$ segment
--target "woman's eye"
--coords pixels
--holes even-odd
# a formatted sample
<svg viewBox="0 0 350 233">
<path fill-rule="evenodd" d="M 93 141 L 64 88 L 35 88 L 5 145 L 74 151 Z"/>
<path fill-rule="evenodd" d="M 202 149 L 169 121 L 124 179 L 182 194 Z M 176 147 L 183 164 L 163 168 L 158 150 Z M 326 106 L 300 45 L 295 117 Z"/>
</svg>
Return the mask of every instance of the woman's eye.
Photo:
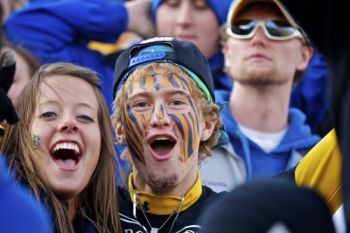
<svg viewBox="0 0 350 233">
<path fill-rule="evenodd" d="M 80 116 L 76 117 L 84 122 L 91 122 L 91 123 L 96 121 L 91 117 L 87 115 L 78 115 Z"/>
<path fill-rule="evenodd" d="M 38 117 L 42 118 L 47 119 L 53 119 L 57 117 L 57 114 L 54 112 L 48 111 L 46 112 L 45 112 L 39 115 L 41 116 Z"/>
</svg>

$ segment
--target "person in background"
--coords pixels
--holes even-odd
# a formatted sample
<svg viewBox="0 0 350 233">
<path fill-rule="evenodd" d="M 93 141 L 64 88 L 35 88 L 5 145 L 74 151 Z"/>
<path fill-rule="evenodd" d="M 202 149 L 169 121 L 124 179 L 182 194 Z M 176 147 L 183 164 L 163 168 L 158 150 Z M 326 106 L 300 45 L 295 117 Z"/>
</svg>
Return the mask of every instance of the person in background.
<svg viewBox="0 0 350 233">
<path fill-rule="evenodd" d="M 13 78 L 9 79 L 8 77 L 2 77 L 2 80 L 7 79 L 12 84 L 8 86 L 7 95 L 11 100 L 12 103 L 15 103 L 18 97 L 22 90 L 34 74 L 39 67 L 38 61 L 25 50 L 14 46 L 8 43 L 5 43 L 1 50 L 2 57 L 3 57 L 2 61 L 9 64 L 7 69 L 12 69 L 11 74 Z M 4 124 L 0 122 L 0 136 L 3 136 L 4 132 Z M 10 60 L 14 63 L 11 65 Z M 1 139 L 0 142 L 1 145 Z"/>
<path fill-rule="evenodd" d="M 234 85 L 227 108 L 222 109 L 223 122 L 231 122 L 225 126 L 231 142 L 235 151 L 244 162 L 248 179 L 257 178 L 275 175 L 296 165 L 307 151 L 318 142 L 319 137 L 312 134 L 309 126 L 305 124 L 305 115 L 297 109 L 289 107 L 291 92 L 294 84 L 300 78 L 300 74 L 307 66 L 312 54 L 312 48 L 307 37 L 291 16 L 276 0 L 237 0 L 232 3 L 228 16 L 226 28 L 227 40 L 224 48 L 225 62 L 228 72 L 234 81 Z"/>
<path fill-rule="evenodd" d="M 8 51 L 12 51 L 15 53 L 16 57 L 16 69 L 14 79 L 12 84 L 8 92 L 8 95 L 12 102 L 15 103 L 18 97 L 25 86 L 33 76 L 36 71 L 40 66 L 38 61 L 31 55 L 25 49 L 14 46 L 8 43 L 6 43 L 2 50 L 4 52 Z"/>
<path fill-rule="evenodd" d="M 29 191 L 15 182 L 10 171 L 8 170 L 4 155 L 0 154 L 0 224 L 1 231 L 6 232 L 40 233 L 51 233 L 51 224 L 47 210 L 36 200 Z M 5 120 L 9 123 L 14 124 L 18 122 L 18 118 L 12 103 L 7 93 L 12 83 L 15 70 L 15 62 L 13 53 L 9 52 L 0 55 L 0 120 L 1 122 Z M 3 46 L 2 31 L 0 28 L 0 51 Z M 3 12 L 2 5 L 0 2 L 0 18 L 2 18 Z"/>
<path fill-rule="evenodd" d="M 77 232 L 122 232 L 118 214 L 117 193 L 115 179 L 116 166 L 112 135 L 112 128 L 107 107 L 99 89 L 98 80 L 95 73 L 88 69 L 67 63 L 52 63 L 41 67 L 23 90 L 16 103 L 16 109 L 20 120 L 18 124 L 4 127 L 6 128 L 1 151 L 5 156 L 12 171 L 15 175 L 17 181 L 30 189 L 34 195 L 44 203 L 50 210 L 54 231 L 62 233 Z"/>
<path fill-rule="evenodd" d="M 220 43 L 220 27 L 224 28 L 225 21 L 228 13 L 229 6 L 232 0 L 217 1 L 213 0 L 152 0 L 152 18 L 155 24 L 156 34 L 162 36 L 171 36 L 181 40 L 187 40 L 192 42 L 197 45 L 208 60 L 214 80 L 214 84 L 216 91 L 217 100 L 221 105 L 228 101 L 232 87 L 231 79 L 226 74 L 224 68 L 224 59 L 221 51 L 222 47 Z M 331 129 L 332 124 L 327 122 L 328 98 L 329 74 L 327 63 L 322 55 L 321 55 L 316 48 L 307 68 L 302 76 L 301 81 L 296 84 L 291 94 L 290 106 L 297 108 L 304 112 L 306 116 L 306 122 L 311 128 L 313 133 L 323 135 Z"/>
<path fill-rule="evenodd" d="M 62 61 L 68 61 L 88 67 L 98 72 L 102 82 L 103 92 L 109 104 L 112 100 L 109 87 L 112 86 L 111 76 L 115 58 L 121 51 L 116 51 L 114 55 L 100 53 L 107 51 L 124 48 L 124 41 L 119 39 L 120 34 L 124 35 L 126 30 L 135 32 L 142 37 L 147 37 L 154 34 L 154 29 L 149 16 L 150 0 L 126 1 L 127 15 L 121 1 L 80 0 L 70 1 L 47 0 L 43 1 L 31 0 L 20 12 L 13 14 L 5 24 L 5 28 L 8 39 L 16 45 L 26 48 L 42 62 Z M 224 24 L 231 0 L 216 1 L 212 0 L 170 0 L 152 0 L 152 16 L 157 34 L 162 36 L 166 35 L 181 39 L 190 40 L 198 46 L 208 59 L 214 79 L 215 88 L 220 91 L 216 93 L 218 102 L 222 104 L 228 100 L 232 84 L 230 79 L 226 75 L 224 71 L 224 65 L 219 36 L 220 27 Z M 293 91 L 290 106 L 300 108 L 307 116 L 306 121 L 311 127 L 313 132 L 323 135 L 331 128 L 332 124 L 327 121 L 328 103 L 327 99 L 328 79 L 328 69 L 322 55 L 316 51 L 302 80 L 296 86 Z M 135 43 L 134 36 L 127 37 L 128 43 Z M 78 6 L 80 10 L 80 18 L 74 13 Z M 48 23 L 35 24 L 36 20 Z"/>
<path fill-rule="evenodd" d="M 232 87 L 232 81 L 227 76 L 224 71 L 224 59 L 221 51 L 220 36 L 220 28 L 225 22 L 226 16 L 228 12 L 229 6 L 232 0 L 224 0 L 220 1 L 210 0 L 198 0 L 194 1 L 190 0 L 152 0 L 152 18 L 155 24 L 156 34 L 160 36 L 170 36 L 180 40 L 185 40 L 190 41 L 197 46 L 208 60 L 214 81 L 215 90 L 220 90 L 218 94 L 225 94 L 222 99 L 228 98 L 228 94 Z M 227 91 L 223 93 L 222 91 Z"/>
<path fill-rule="evenodd" d="M 113 99 L 112 95 L 113 77 L 113 66 L 108 63 L 104 54 L 93 50 L 88 47 L 89 41 L 111 42 L 115 42 L 121 33 L 127 30 L 133 31 L 145 36 L 149 36 L 153 35 L 153 26 L 149 17 L 150 0 L 136 0 L 125 3 L 118 1 L 84 0 L 76 0 L 72 1 L 48 1 L 32 3 L 27 5 L 19 10 L 12 13 L 7 19 L 4 26 L 5 35 L 9 41 L 15 45 L 26 49 L 39 60 L 41 64 L 62 61 L 80 65 L 91 69 L 97 73 L 101 84 L 101 89 L 109 108 L 111 109 Z"/>
<path fill-rule="evenodd" d="M 127 145 L 124 154 L 132 162 L 132 172 L 129 176 L 128 186 L 120 190 L 120 201 L 121 221 L 125 232 L 198 232 L 200 228 L 198 216 L 206 207 L 220 196 L 207 187 L 202 185 L 198 165 L 203 159 L 211 154 L 211 147 L 216 144 L 220 133 L 221 121 L 219 117 L 219 107 L 215 104 L 214 85 L 207 61 L 198 48 L 192 42 L 178 41 L 170 37 L 155 37 L 137 44 L 122 52 L 116 62 L 114 92 L 116 96 L 114 103 L 114 109 L 112 120 L 118 142 Z"/>
</svg>

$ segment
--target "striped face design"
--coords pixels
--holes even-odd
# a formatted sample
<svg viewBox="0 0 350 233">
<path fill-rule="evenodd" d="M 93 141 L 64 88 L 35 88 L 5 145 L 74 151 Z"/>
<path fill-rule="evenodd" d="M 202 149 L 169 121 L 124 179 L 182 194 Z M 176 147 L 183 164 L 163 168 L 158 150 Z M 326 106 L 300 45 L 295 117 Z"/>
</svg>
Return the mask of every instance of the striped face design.
<svg viewBox="0 0 350 233">
<path fill-rule="evenodd" d="M 167 145 L 167 140 L 162 141 L 162 148 L 166 148 L 170 151 L 172 146 L 180 146 L 180 157 L 181 161 L 186 161 L 189 157 L 198 152 L 200 140 L 200 121 L 202 118 L 198 107 L 190 94 L 189 81 L 189 77 L 182 77 L 172 74 L 167 75 L 161 74 L 155 74 L 151 75 L 146 75 L 142 77 L 135 77 L 128 79 L 125 85 L 125 94 L 126 104 L 123 111 L 125 122 L 125 132 L 126 140 L 130 153 L 144 164 L 144 149 L 148 144 L 146 137 L 156 131 L 175 136 Z M 154 150 L 157 150 L 155 143 L 150 145 Z"/>
</svg>

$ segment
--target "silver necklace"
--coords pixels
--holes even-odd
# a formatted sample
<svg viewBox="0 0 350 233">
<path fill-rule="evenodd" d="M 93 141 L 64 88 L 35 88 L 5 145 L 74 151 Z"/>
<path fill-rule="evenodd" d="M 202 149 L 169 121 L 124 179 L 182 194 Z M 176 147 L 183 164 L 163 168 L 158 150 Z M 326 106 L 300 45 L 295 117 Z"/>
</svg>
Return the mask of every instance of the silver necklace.
<svg viewBox="0 0 350 233">
<path fill-rule="evenodd" d="M 181 201 L 177 209 L 171 214 L 169 216 L 163 223 L 159 228 L 153 227 L 152 226 L 149 221 L 146 214 L 144 209 L 141 203 L 140 204 L 137 198 L 136 199 L 136 194 L 135 192 L 133 193 L 134 207 L 136 202 L 140 207 L 142 213 L 148 225 L 151 230 L 150 233 L 158 233 L 167 223 L 170 220 L 174 214 L 176 214 L 174 219 L 168 232 L 169 233 L 171 232 L 174 225 L 181 211 L 184 200 L 185 199 L 183 195 L 181 198 Z M 134 208 L 134 215 L 136 218 L 136 208 Z"/>
</svg>

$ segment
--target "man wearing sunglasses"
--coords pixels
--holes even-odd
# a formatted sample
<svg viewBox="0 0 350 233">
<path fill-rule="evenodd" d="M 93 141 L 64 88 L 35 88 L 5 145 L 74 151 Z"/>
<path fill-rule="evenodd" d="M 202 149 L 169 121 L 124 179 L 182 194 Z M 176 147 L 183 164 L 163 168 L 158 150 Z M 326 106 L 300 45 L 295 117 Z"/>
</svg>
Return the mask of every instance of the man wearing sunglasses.
<svg viewBox="0 0 350 233">
<path fill-rule="evenodd" d="M 224 122 L 231 122 L 225 125 L 234 149 L 244 162 L 248 178 L 253 178 L 269 176 L 279 173 L 295 165 L 312 146 L 319 140 L 318 136 L 311 134 L 310 129 L 305 123 L 305 114 L 294 108 L 289 108 L 290 97 L 293 85 L 300 77 L 302 72 L 307 66 L 313 51 L 306 36 L 294 20 L 281 4 L 275 0 L 236 0 L 232 4 L 228 15 L 226 32 L 227 38 L 224 50 L 226 68 L 234 83 L 228 106 L 222 112 Z"/>
</svg>

